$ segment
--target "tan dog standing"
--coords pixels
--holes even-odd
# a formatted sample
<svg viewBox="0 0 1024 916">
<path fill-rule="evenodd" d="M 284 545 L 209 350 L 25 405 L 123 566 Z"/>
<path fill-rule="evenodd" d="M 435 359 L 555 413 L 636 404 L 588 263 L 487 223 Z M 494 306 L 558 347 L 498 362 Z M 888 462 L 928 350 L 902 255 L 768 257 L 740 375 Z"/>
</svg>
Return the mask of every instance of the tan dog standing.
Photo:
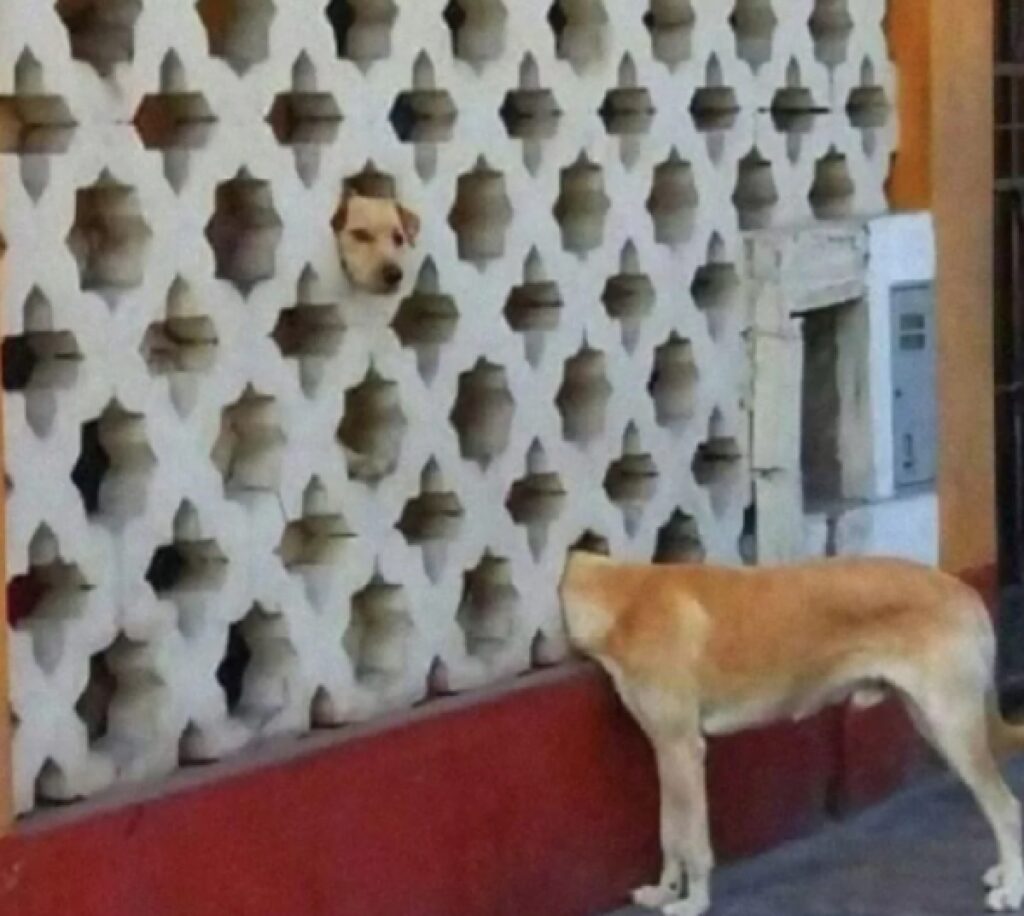
<svg viewBox="0 0 1024 916">
<path fill-rule="evenodd" d="M 1000 862 L 984 875 L 989 910 L 1019 910 L 1024 896 L 1020 806 L 1001 776 L 996 756 L 1024 746 L 1024 729 L 1006 724 L 999 714 L 993 683 L 995 640 L 989 617 L 979 595 L 955 578 L 929 568 L 894 560 L 839 560 L 778 568 L 626 565 L 578 552 L 571 554 L 560 592 L 572 644 L 601 664 L 654 747 L 660 784 L 663 869 L 659 884 L 635 891 L 634 901 L 672 916 L 698 916 L 709 909 L 713 853 L 710 845 L 704 775 L 704 735 L 723 734 L 787 718 L 799 719 L 861 690 L 889 689 L 901 697 L 918 727 L 970 789 L 996 835 Z"/>
<path fill-rule="evenodd" d="M 403 259 L 409 249 L 415 245 L 420 231 L 420 220 L 416 215 L 392 199 L 368 196 L 347 190 L 332 225 L 336 234 L 341 262 L 347 276 L 355 287 L 367 292 L 384 295 L 396 292 L 404 279 Z"/>
</svg>

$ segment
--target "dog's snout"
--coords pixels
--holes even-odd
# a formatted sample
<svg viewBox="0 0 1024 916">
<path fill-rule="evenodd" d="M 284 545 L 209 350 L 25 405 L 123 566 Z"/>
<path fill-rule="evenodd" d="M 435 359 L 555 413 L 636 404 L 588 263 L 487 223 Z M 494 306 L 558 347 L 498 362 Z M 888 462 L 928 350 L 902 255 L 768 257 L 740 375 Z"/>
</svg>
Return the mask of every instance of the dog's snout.
<svg viewBox="0 0 1024 916">
<path fill-rule="evenodd" d="M 401 283 L 404 277 L 403 269 L 397 264 L 390 263 L 383 267 L 381 276 L 384 283 L 388 288 L 393 289 Z"/>
</svg>

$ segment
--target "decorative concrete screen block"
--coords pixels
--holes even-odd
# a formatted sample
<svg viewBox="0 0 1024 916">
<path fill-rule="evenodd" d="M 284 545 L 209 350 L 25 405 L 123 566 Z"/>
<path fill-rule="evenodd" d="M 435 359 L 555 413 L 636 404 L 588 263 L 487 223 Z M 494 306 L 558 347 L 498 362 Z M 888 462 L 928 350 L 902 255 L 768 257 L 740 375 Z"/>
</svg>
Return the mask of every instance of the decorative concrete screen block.
<svg viewBox="0 0 1024 916">
<path fill-rule="evenodd" d="M 741 230 L 878 212 L 895 135 L 893 73 L 883 40 L 883 0 L 317 0 L 57 0 L 4 0 L 0 48 L 0 223 L 4 246 L 4 334 L 17 808 L 82 798 L 108 785 L 219 758 L 265 736 L 344 724 L 561 660 L 566 652 L 555 591 L 568 546 L 580 541 L 634 558 L 736 560 L 750 497 L 749 380 Z M 397 197 L 424 221 L 403 292 L 391 301 L 355 293 L 340 269 L 331 226 L 344 186 Z M 773 397 L 791 397 L 794 386 L 780 378 Z"/>
</svg>

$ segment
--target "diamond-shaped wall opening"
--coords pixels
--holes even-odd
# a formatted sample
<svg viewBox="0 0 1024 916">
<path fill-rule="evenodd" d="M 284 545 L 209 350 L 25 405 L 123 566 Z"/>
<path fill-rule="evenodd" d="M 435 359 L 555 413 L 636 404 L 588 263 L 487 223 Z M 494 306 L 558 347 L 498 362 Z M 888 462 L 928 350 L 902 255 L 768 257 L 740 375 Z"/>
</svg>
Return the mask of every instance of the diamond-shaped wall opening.
<svg viewBox="0 0 1024 916">
<path fill-rule="evenodd" d="M 333 566 L 338 563 L 347 545 L 355 535 L 340 512 L 332 509 L 328 495 L 322 481 L 314 477 L 304 491 L 302 516 L 286 525 L 278 550 L 282 562 L 289 571 L 299 571 L 311 567 Z"/>
<path fill-rule="evenodd" d="M 884 89 L 879 86 L 863 85 L 852 90 L 847 107 L 847 114 L 853 126 L 862 131 L 883 127 L 889 120 L 892 109 Z"/>
<path fill-rule="evenodd" d="M 402 443 L 408 424 L 401 406 L 398 384 L 382 377 L 372 366 L 362 381 L 346 393 L 344 417 L 338 429 L 338 439 L 345 452 L 349 477 L 374 487 L 394 472 L 400 459 Z"/>
<path fill-rule="evenodd" d="M 301 516 L 286 525 L 276 552 L 285 568 L 302 580 L 307 597 L 319 609 L 325 609 L 336 599 L 332 586 L 343 564 L 347 550 L 355 537 L 340 509 L 318 477 L 312 477 L 303 494 Z"/>
<path fill-rule="evenodd" d="M 283 356 L 297 363 L 301 387 L 307 396 L 314 397 L 319 390 L 329 363 L 339 351 L 344 335 L 344 325 L 339 305 L 334 302 L 317 301 L 316 278 L 311 268 L 307 266 L 300 277 L 295 305 L 281 310 L 278 320 L 271 335 Z"/>
<path fill-rule="evenodd" d="M 540 85 L 540 71 L 534 57 L 528 53 L 521 64 L 519 87 L 509 92 L 505 97 L 500 114 L 510 137 L 521 140 L 538 141 L 549 139 L 555 135 L 561 114 L 556 98 L 551 90 Z"/>
<path fill-rule="evenodd" d="M 737 441 L 733 437 L 715 433 L 717 424 L 712 420 L 710 437 L 698 447 L 692 466 L 694 476 L 698 484 L 708 492 L 712 508 L 716 516 L 721 517 L 728 511 L 742 478 L 742 452 Z"/>
<path fill-rule="evenodd" d="M 658 484 L 659 472 L 651 454 L 644 451 L 639 432 L 635 424 L 629 423 L 624 435 L 622 456 L 609 467 L 604 480 L 604 487 L 609 497 L 622 512 L 627 532 L 631 537 L 636 534 L 646 507 L 655 496 Z"/>
<path fill-rule="evenodd" d="M 829 113 L 829 109 L 817 103 L 810 89 L 805 86 L 799 61 L 793 56 L 787 66 L 785 84 L 776 91 L 771 102 L 770 113 L 775 129 L 787 136 L 787 150 L 790 160 L 794 162 L 799 161 L 802 150 L 804 138 L 812 134 L 817 120 L 821 116 Z"/>
<path fill-rule="evenodd" d="M 473 170 L 459 177 L 455 202 L 449 217 L 450 224 L 457 236 L 459 257 L 481 267 L 504 256 L 507 230 L 512 220 L 513 210 L 507 194 L 504 176 L 490 167 L 484 159 L 480 159 Z"/>
<path fill-rule="evenodd" d="M 64 98 L 46 91 L 46 80 L 41 62 L 26 48 L 19 57 L 14 68 L 14 89 L 12 94 L 0 96 L 0 152 L 20 154 L 45 153 L 60 153 L 66 150 L 77 125 Z"/>
<path fill-rule="evenodd" d="M 620 65 L 618 85 L 607 93 L 599 111 L 607 132 L 612 135 L 621 136 L 636 136 L 648 133 L 656 115 L 656 110 L 651 93 L 648 89 L 637 84 L 638 77 L 635 61 L 627 54 Z"/>
<path fill-rule="evenodd" d="M 432 259 L 428 258 L 422 267 L 413 291 L 402 303 L 397 312 L 392 326 L 403 346 L 415 351 L 420 374 L 428 383 L 434 379 L 439 363 L 442 348 L 454 338 L 459 319 L 459 312 L 454 298 L 442 292 L 437 269 Z"/>
<path fill-rule="evenodd" d="M 238 716 L 242 713 L 242 705 L 245 692 L 247 675 L 251 667 L 253 656 L 252 648 L 246 638 L 245 629 L 246 621 L 250 615 L 261 613 L 259 607 L 254 607 L 246 617 L 230 626 L 223 655 L 216 671 L 216 677 L 224 693 L 227 710 L 232 715 Z"/>
<path fill-rule="evenodd" d="M 504 51 L 507 11 L 502 0 L 450 0 L 444 11 L 444 19 L 451 33 L 454 53 L 459 58 L 479 67 L 500 57 Z"/>
<path fill-rule="evenodd" d="M 692 294 L 695 303 L 706 319 L 710 335 L 715 342 L 723 341 L 731 328 L 738 326 L 741 315 L 742 301 L 740 278 L 735 266 L 728 261 L 723 240 L 716 234 L 711 238 L 706 262 L 697 270 L 692 287 Z"/>
<path fill-rule="evenodd" d="M 772 225 L 776 206 L 779 200 L 771 162 L 763 157 L 756 146 L 740 161 L 737 184 L 733 197 L 733 201 L 737 209 L 741 230 L 748 231 L 766 229 Z"/>
<path fill-rule="evenodd" d="M 692 166 L 681 158 L 674 149 L 669 159 L 655 168 L 653 183 L 647 206 L 654 223 L 656 240 L 661 244 L 675 247 L 687 241 L 692 236 L 699 205 L 699 197 Z"/>
<path fill-rule="evenodd" d="M 586 346 L 573 357 L 566 361 L 562 385 L 555 400 L 562 416 L 563 433 L 566 439 L 580 445 L 589 443 L 601 437 L 605 430 L 607 406 L 612 393 L 605 369 L 606 358 L 602 352 Z"/>
<path fill-rule="evenodd" d="M 282 222 L 274 204 L 270 183 L 253 177 L 246 169 L 241 169 L 235 178 L 217 185 L 215 197 L 215 211 L 206 228 L 206 236 L 213 251 L 216 264 L 216 276 L 231 283 L 244 295 L 248 295 L 257 284 L 273 277 L 276 269 L 277 251 L 282 235 Z"/>
<path fill-rule="evenodd" d="M 274 0 L 197 0 L 196 10 L 206 32 L 210 53 L 223 59 L 236 72 L 243 75 L 251 68 L 267 59 L 270 52 L 270 33 L 275 14 Z"/>
<path fill-rule="evenodd" d="M 852 89 L 847 101 L 846 112 L 851 124 L 860 131 L 869 131 L 883 127 L 887 124 L 892 114 L 892 107 L 884 88 L 877 84 L 874 66 L 869 58 L 865 58 L 862 64 L 860 84 Z"/>
<path fill-rule="evenodd" d="M 39 770 L 34 781 L 33 798 L 33 809 L 43 811 L 68 804 L 81 800 L 81 796 L 69 795 L 67 788 L 69 781 L 64 769 L 53 758 L 48 758 Z"/>
<path fill-rule="evenodd" d="M 656 349 L 653 369 L 648 389 L 654 403 L 656 419 L 659 424 L 675 432 L 683 430 L 695 414 L 698 401 L 699 375 L 691 342 L 682 338 L 673 332 L 665 342 Z"/>
<path fill-rule="evenodd" d="M 696 16 L 691 0 L 650 0 L 648 10 L 644 17 L 644 22 L 651 35 L 652 46 L 655 57 L 668 67 L 674 69 L 691 58 L 693 50 L 693 33 L 696 22 Z"/>
<path fill-rule="evenodd" d="M 529 545 L 534 558 L 539 560 L 547 546 L 549 529 L 563 511 L 567 498 L 567 493 L 561 478 L 552 468 L 544 448 L 539 441 L 535 441 L 528 452 L 525 475 L 514 483 L 507 498 L 506 505 L 510 515 L 516 524 L 525 528 Z"/>
<path fill-rule="evenodd" d="M 139 286 L 143 280 L 151 233 L 143 218 L 141 202 L 135 189 L 117 181 L 109 172 L 104 171 L 93 185 L 79 189 L 76 193 L 75 217 L 66 243 L 77 261 L 81 288 L 99 294 L 112 305 L 124 293 Z"/>
<path fill-rule="evenodd" d="M 94 746 L 108 736 L 110 707 L 117 691 L 118 683 L 105 652 L 92 654 L 89 663 L 89 673 L 87 682 L 75 705 L 75 712 L 86 728 L 89 745 Z"/>
<path fill-rule="evenodd" d="M 735 35 L 737 52 L 755 71 L 768 62 L 772 58 L 775 32 L 778 25 L 778 20 L 772 7 L 772 0 L 737 0 L 730 21 Z"/>
<path fill-rule="evenodd" d="M 600 247 L 604 243 L 606 221 L 611 204 L 605 190 L 603 169 L 588 159 L 585 154 L 581 154 L 578 161 L 561 171 L 560 194 L 554 209 L 554 214 L 561 228 L 563 248 L 581 257 Z"/>
<path fill-rule="evenodd" d="M 850 38 L 855 25 L 849 10 L 849 0 L 815 0 L 813 12 L 809 21 L 809 27 L 814 41 L 815 57 L 832 70 L 845 62 L 847 58 Z"/>
<path fill-rule="evenodd" d="M 91 749 L 106 758 L 130 759 L 146 750 L 144 745 L 158 735 L 159 724 L 167 713 L 170 698 L 166 680 L 161 671 L 154 642 L 147 641 L 142 637 L 131 638 L 122 631 L 99 656 L 92 656 L 90 679 L 78 700 L 76 710 L 89 733 Z M 103 781 L 115 777 L 111 767 Z M 88 791 L 96 791 L 95 783 Z"/>
<path fill-rule="evenodd" d="M 604 556 L 610 556 L 611 552 L 609 539 L 604 535 L 589 529 L 581 534 L 579 538 L 571 545 L 570 549 L 588 553 L 592 553 Z"/>
<path fill-rule="evenodd" d="M 431 459 L 421 473 L 421 486 L 419 494 L 407 502 L 397 525 L 408 543 L 421 549 L 425 569 L 431 581 L 439 581 L 445 569 L 449 548 L 457 538 L 462 525 L 465 513 L 456 493 L 448 487 L 436 460 Z"/>
<path fill-rule="evenodd" d="M 450 417 L 458 435 L 463 458 L 475 462 L 485 469 L 505 452 L 509 443 L 516 404 L 509 390 L 505 368 L 480 357 L 473 369 L 460 375 L 457 398 Z"/>
<path fill-rule="evenodd" d="M 292 640 L 288 617 L 278 608 L 255 603 L 243 618 L 230 627 L 226 651 L 216 674 L 224 692 L 228 711 L 243 726 L 235 732 L 254 732 L 261 728 L 275 730 L 274 722 L 294 701 L 294 695 L 299 688 L 298 655 Z M 307 729 L 311 725 L 309 719 L 295 721 L 289 717 L 285 728 Z M 203 759 L 190 748 L 182 749 L 192 751 L 190 763 Z"/>
<path fill-rule="evenodd" d="M 419 226 L 413 215 L 405 211 L 398 200 L 397 183 L 393 175 L 381 171 L 371 159 L 360 171 L 345 178 L 343 192 L 335 208 L 331 223 L 342 268 L 353 287 L 381 296 L 397 292 L 404 282 L 404 271 L 393 260 L 401 257 L 409 246 L 414 245 Z M 366 208 L 353 201 L 353 197 L 387 201 L 395 207 L 386 226 L 380 223 L 378 214 L 369 213 Z M 388 252 L 379 246 L 385 241 L 391 246 Z M 366 245 L 378 245 L 366 256 Z M 388 234 L 382 237 L 381 228 Z"/>
<path fill-rule="evenodd" d="M 49 674 L 55 671 L 68 649 L 65 633 L 66 626 L 85 615 L 88 595 L 92 588 L 77 564 L 65 559 L 58 539 L 49 527 L 44 524 L 38 527 L 29 543 L 28 553 L 29 567 L 25 574 L 11 578 L 7 585 L 7 621 L 17 630 L 31 633 L 34 657 L 41 668 Z"/>
<path fill-rule="evenodd" d="M 581 72 L 603 59 L 608 50 L 610 21 L 603 0 L 556 0 L 549 9 L 548 20 L 554 34 L 558 56 L 569 61 L 575 70 Z"/>
<path fill-rule="evenodd" d="M 438 655 L 433 660 L 427 675 L 427 700 L 443 697 L 452 696 L 455 692 L 452 688 L 449 666 Z"/>
<path fill-rule="evenodd" d="M 654 285 L 650 277 L 641 270 L 638 252 L 634 244 L 630 242 L 625 245 L 620 258 L 620 272 L 608 279 L 601 299 L 609 316 L 621 324 L 623 344 L 629 352 L 633 351 L 644 323 L 654 310 L 657 298 Z"/>
<path fill-rule="evenodd" d="M 538 631 L 532 640 L 530 650 L 531 666 L 535 669 L 545 669 L 554 667 L 562 663 L 565 659 L 565 649 L 545 631 Z"/>
<path fill-rule="evenodd" d="M 68 149 L 76 129 L 77 124 L 66 101 L 60 96 L 48 92 L 42 66 L 37 58 L 26 48 L 15 63 L 13 94 L 0 96 L 0 154 L 17 154 L 23 184 L 34 201 L 40 198 L 49 182 L 49 162 L 51 156 L 63 153 Z"/>
<path fill-rule="evenodd" d="M 38 288 L 34 288 L 27 297 L 23 312 L 22 333 L 4 338 L 2 348 L 3 389 L 7 392 L 18 392 L 24 396 L 27 421 L 37 435 L 45 436 L 52 427 L 56 415 L 58 398 L 61 391 L 72 388 L 77 381 L 83 357 L 72 331 L 55 329 L 52 305 L 49 300 Z"/>
<path fill-rule="evenodd" d="M 816 118 L 822 113 L 822 109 L 817 106 L 809 89 L 801 86 L 791 86 L 779 90 L 773 98 L 770 111 L 775 128 L 778 132 L 794 135 L 807 134 L 811 132 Z"/>
<path fill-rule="evenodd" d="M 350 623 L 343 640 L 344 647 L 350 659 L 357 683 L 364 688 L 373 691 L 386 691 L 401 681 L 406 671 L 409 653 L 409 645 L 414 635 L 415 628 L 409 609 L 405 592 L 400 586 L 388 583 L 376 576 L 366 587 L 352 598 Z"/>
<path fill-rule="evenodd" d="M 260 394 L 250 383 L 236 401 L 225 408 L 222 413 L 220 434 L 211 455 L 214 464 L 222 476 L 226 493 L 233 497 L 276 494 L 279 485 L 285 440 L 278 403 L 272 396 Z"/>
<path fill-rule="evenodd" d="M 506 320 L 511 328 L 523 337 L 528 362 L 536 366 L 543 356 L 546 336 L 558 330 L 564 305 L 558 285 L 547 278 L 547 273 L 538 250 L 534 247 L 528 256 L 524 266 L 523 283 L 513 288 L 509 295 L 504 312 Z"/>
<path fill-rule="evenodd" d="M 695 519 L 680 509 L 676 509 L 658 533 L 653 561 L 659 564 L 687 564 L 702 563 L 706 557 L 706 552 L 701 539 L 699 528 Z"/>
<path fill-rule="evenodd" d="M 696 90 L 690 108 L 694 123 L 698 130 L 705 133 L 728 131 L 735 125 L 740 109 L 738 98 L 733 88 L 724 84 L 724 78 L 720 62 L 715 54 L 711 56 L 706 69 L 705 84 Z"/>
<path fill-rule="evenodd" d="M 392 49 L 392 32 L 400 10 L 393 0 L 331 0 L 326 7 L 327 17 L 333 29 L 338 56 L 348 58 L 364 69 L 389 56 Z"/>
<path fill-rule="evenodd" d="M 318 89 L 318 78 L 312 61 L 304 51 L 293 64 L 290 90 L 277 95 L 266 117 L 277 142 L 293 149 L 299 176 L 310 186 L 318 175 L 321 148 L 332 144 L 336 139 L 342 120 L 342 115 L 333 94 Z"/>
<path fill-rule="evenodd" d="M 279 93 L 275 98 L 267 119 L 278 142 L 289 146 L 320 145 L 332 143 L 337 134 L 343 116 L 332 93 L 316 90 L 317 80 L 315 70 L 309 57 L 303 52 L 293 67 L 291 91 Z"/>
<path fill-rule="evenodd" d="M 217 541 L 204 533 L 195 507 L 186 501 L 179 506 L 173 522 L 172 541 L 162 545 L 155 551 L 145 575 L 146 580 L 158 598 L 169 601 L 176 607 L 178 628 L 187 638 L 200 635 L 208 619 L 216 616 L 216 600 L 227 574 L 228 560 Z"/>
<path fill-rule="evenodd" d="M 180 191 L 188 177 L 189 152 L 207 145 L 217 118 L 202 92 L 191 90 L 181 61 L 175 52 L 168 52 L 161 65 L 160 92 L 145 95 L 132 121 L 146 149 L 163 151 L 164 155 L 164 173 L 173 188 Z"/>
<path fill-rule="evenodd" d="M 217 329 L 211 318 L 203 312 L 189 285 L 179 276 L 169 288 L 163 320 L 151 323 L 142 341 L 141 352 L 151 375 L 168 378 L 172 400 L 179 412 L 186 413 L 196 400 L 203 376 L 212 368 L 216 360 L 219 344 Z"/>
<path fill-rule="evenodd" d="M 81 497 L 86 512 L 92 516 L 101 515 L 112 521 L 125 519 L 141 514 L 145 509 L 149 484 L 157 460 L 147 440 L 145 415 L 128 412 L 115 400 L 109 403 L 100 416 L 82 425 L 80 452 L 70 477 Z"/>
<path fill-rule="evenodd" d="M 458 623 L 464 633 L 467 653 L 486 662 L 492 661 L 501 656 L 516 635 L 519 595 L 512 582 L 511 567 L 507 560 L 487 554 L 476 568 L 466 573 L 464 595 L 457 617 Z"/>
<path fill-rule="evenodd" d="M 833 148 L 817 162 L 815 169 L 815 177 L 809 197 L 812 210 L 816 218 L 823 220 L 845 219 L 852 215 L 854 202 L 855 188 L 846 157 Z"/>
<path fill-rule="evenodd" d="M 142 0 L 57 0 L 55 10 L 66 28 L 73 58 L 89 63 L 102 77 L 110 77 L 117 65 L 133 61 L 135 51 L 135 27 L 142 8 Z"/>
<path fill-rule="evenodd" d="M 397 199 L 397 182 L 393 176 L 378 169 L 374 162 L 370 160 L 364 166 L 362 170 L 346 179 L 344 186 L 344 191 L 373 198 L 393 200 Z"/>
<path fill-rule="evenodd" d="M 390 114 L 390 120 L 395 133 L 402 142 L 425 143 L 443 143 L 451 139 L 458 112 L 453 100 L 447 90 L 437 87 L 433 63 L 425 52 L 421 52 L 414 63 L 413 84 L 411 88 L 398 95 Z"/>
</svg>

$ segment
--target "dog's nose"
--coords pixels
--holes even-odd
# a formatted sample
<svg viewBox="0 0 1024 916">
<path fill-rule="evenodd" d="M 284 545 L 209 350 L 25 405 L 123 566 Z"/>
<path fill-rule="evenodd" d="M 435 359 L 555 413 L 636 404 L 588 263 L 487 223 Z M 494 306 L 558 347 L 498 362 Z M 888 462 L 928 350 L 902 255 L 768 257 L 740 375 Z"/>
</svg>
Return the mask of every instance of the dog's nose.
<svg viewBox="0 0 1024 916">
<path fill-rule="evenodd" d="M 404 276 L 403 270 L 397 264 L 387 264 L 382 270 L 382 278 L 385 284 L 389 289 L 393 289 L 399 285 L 402 281 Z"/>
</svg>

